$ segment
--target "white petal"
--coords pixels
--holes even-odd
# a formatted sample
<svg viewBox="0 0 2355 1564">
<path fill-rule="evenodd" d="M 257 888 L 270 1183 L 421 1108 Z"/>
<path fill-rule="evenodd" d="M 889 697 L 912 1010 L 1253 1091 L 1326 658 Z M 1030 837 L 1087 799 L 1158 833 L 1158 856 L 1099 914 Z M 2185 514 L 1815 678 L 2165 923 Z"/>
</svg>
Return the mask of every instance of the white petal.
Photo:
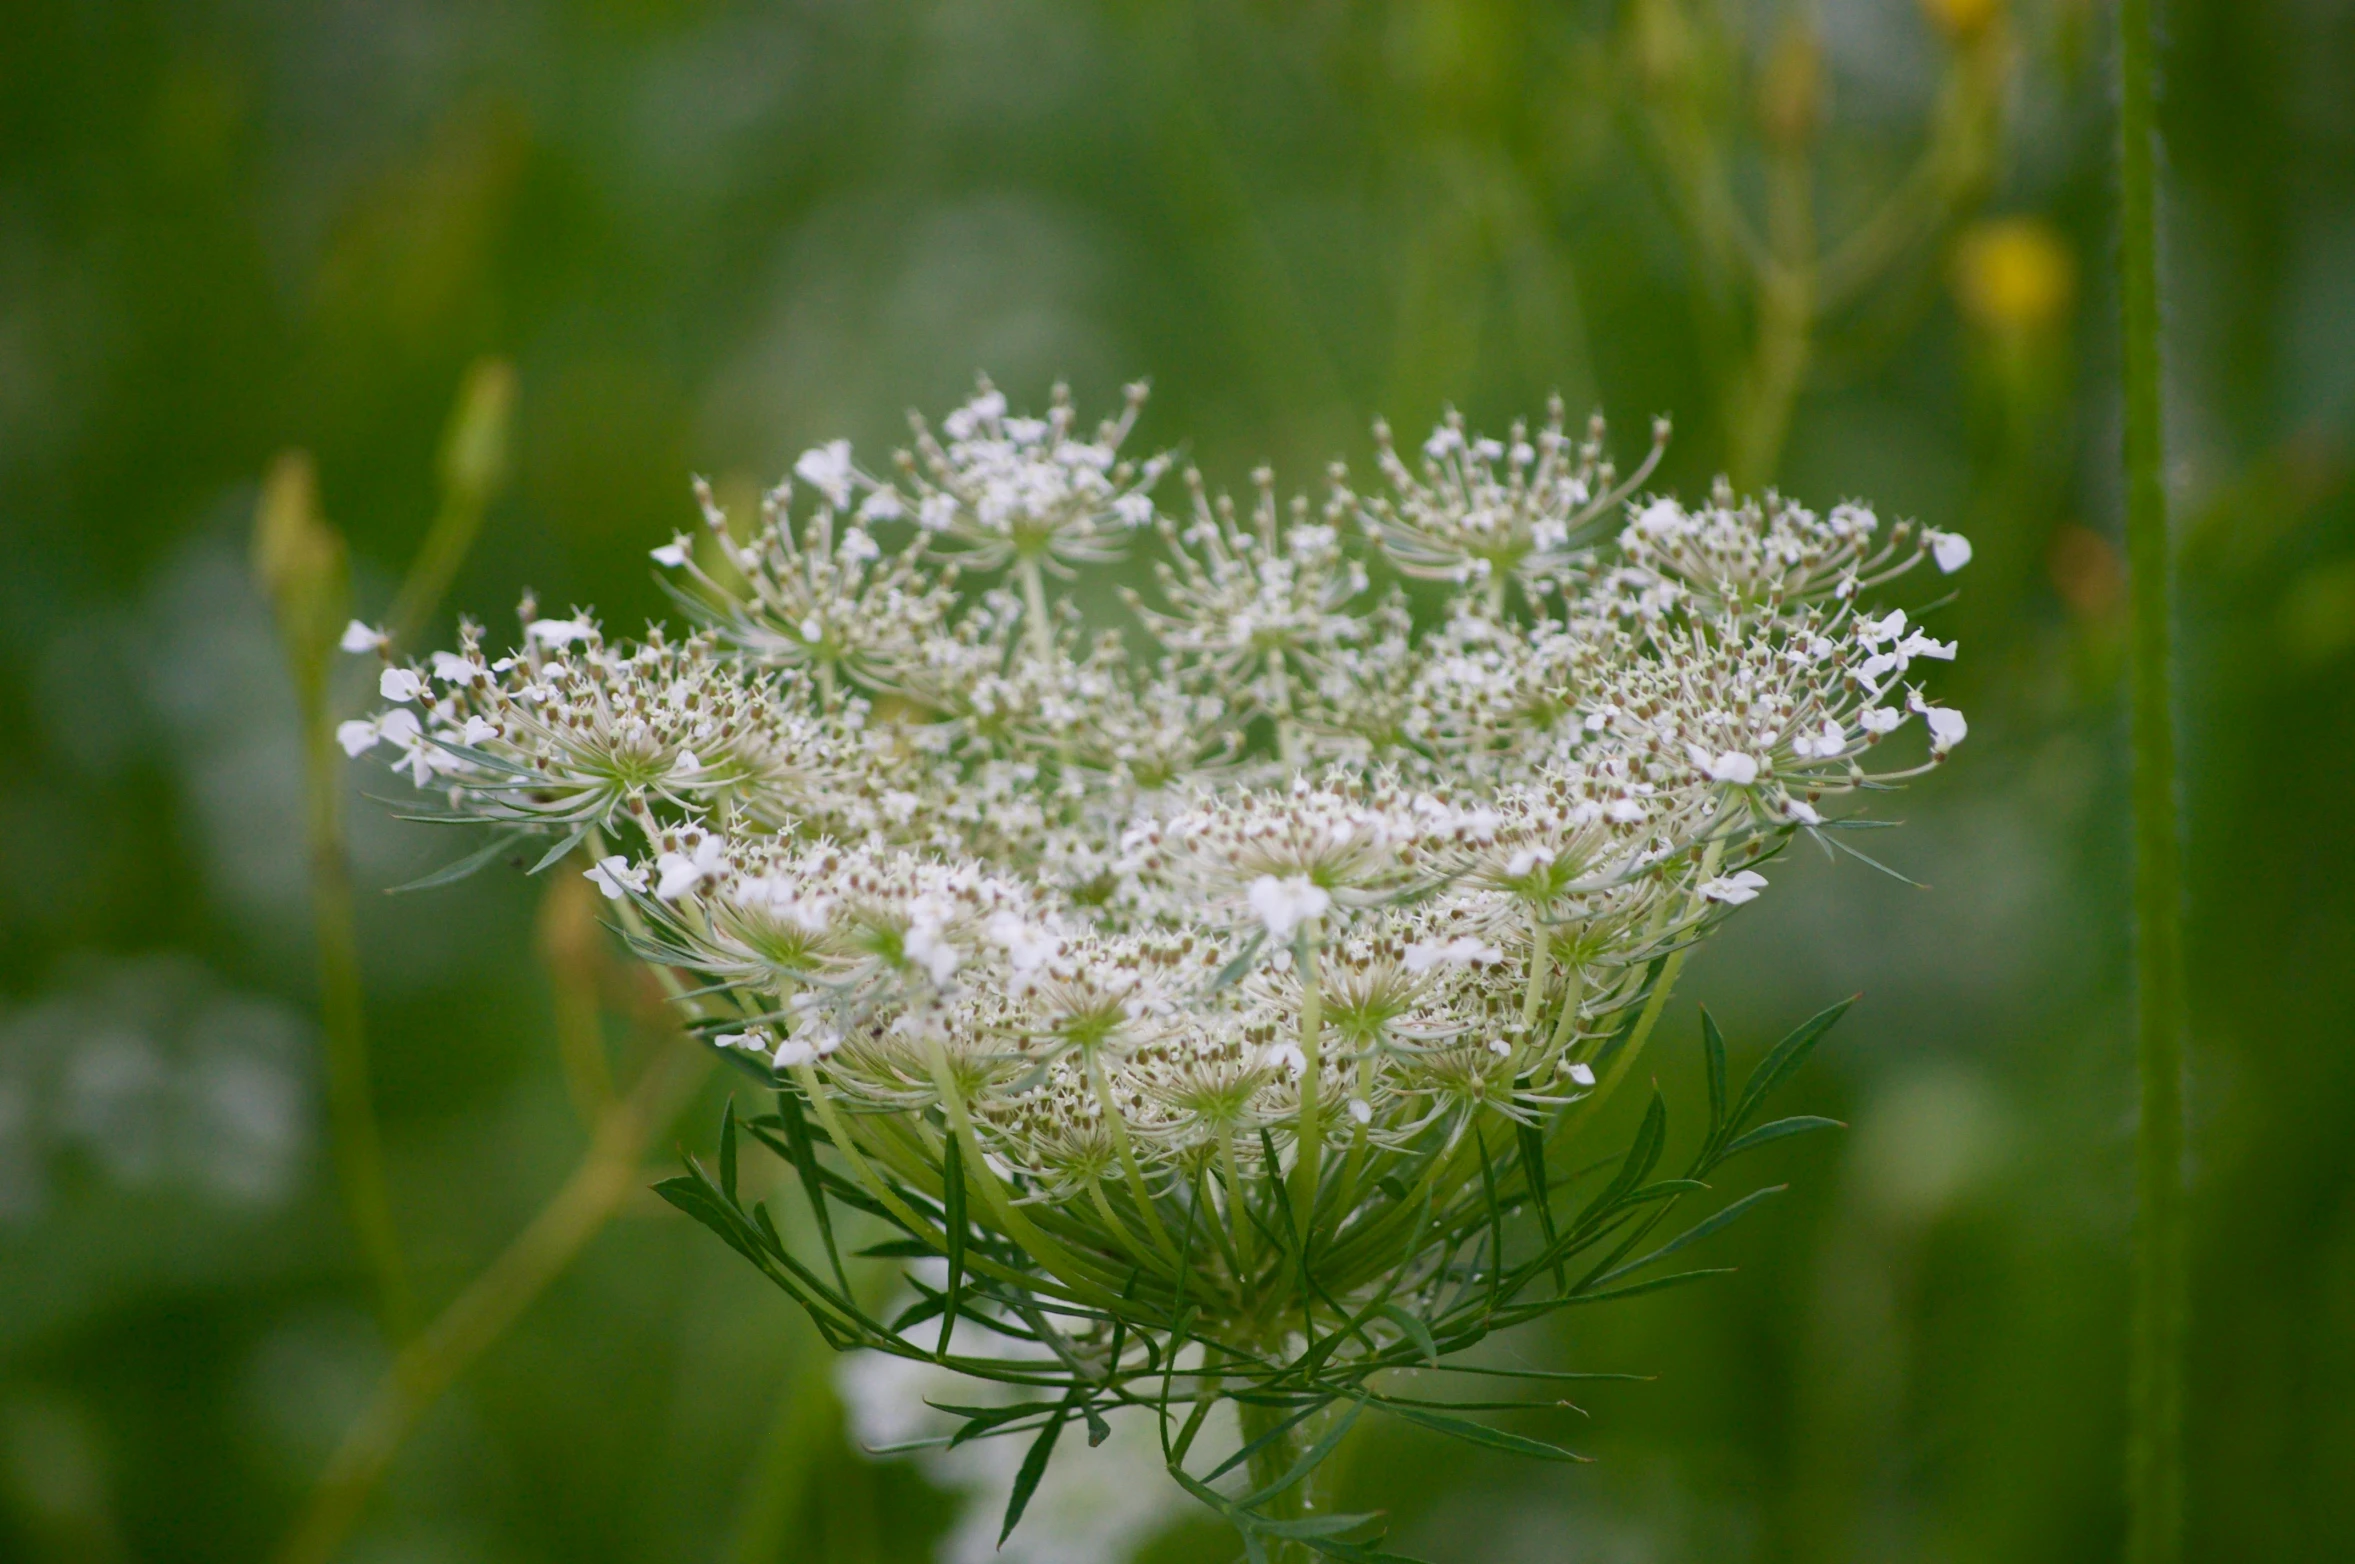
<svg viewBox="0 0 2355 1564">
<path fill-rule="evenodd" d="M 354 618 L 348 623 L 339 640 L 339 647 L 343 652 L 357 654 L 377 650 L 386 644 L 388 636 Z"/>
<path fill-rule="evenodd" d="M 1942 573 L 1951 574 L 1967 566 L 1973 557 L 1972 545 L 1966 537 L 1960 534 L 1930 529 L 1925 532 L 1937 567 Z"/>
<path fill-rule="evenodd" d="M 677 568 L 683 566 L 689 558 L 687 539 L 683 536 L 678 536 L 670 543 L 651 550 L 650 557 L 657 563 L 668 568 Z"/>
<path fill-rule="evenodd" d="M 375 746 L 381 736 L 377 724 L 372 721 L 356 719 L 340 723 L 335 730 L 336 741 L 348 755 L 355 757 Z"/>
<path fill-rule="evenodd" d="M 424 689 L 423 680 L 414 670 L 403 668 L 385 668 L 380 675 L 379 690 L 383 698 L 396 702 L 407 702 L 416 698 Z"/>
</svg>

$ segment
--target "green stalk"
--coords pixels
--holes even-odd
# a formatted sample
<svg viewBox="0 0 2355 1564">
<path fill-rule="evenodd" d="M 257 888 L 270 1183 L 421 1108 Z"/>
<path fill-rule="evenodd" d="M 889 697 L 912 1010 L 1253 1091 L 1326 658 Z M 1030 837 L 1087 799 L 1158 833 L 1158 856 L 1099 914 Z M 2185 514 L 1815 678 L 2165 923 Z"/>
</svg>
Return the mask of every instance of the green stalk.
<svg viewBox="0 0 2355 1564">
<path fill-rule="evenodd" d="M 1032 653 L 1043 663 L 1051 662 L 1053 653 L 1052 629 L 1044 590 L 1040 563 L 1036 555 L 1024 554 L 1018 559 L 1017 570 L 1025 600 L 1026 631 Z"/>
<path fill-rule="evenodd" d="M 347 1217 L 375 1288 L 381 1324 L 395 1341 L 409 1334 L 413 1307 L 390 1204 L 370 1092 L 362 989 L 343 827 L 343 756 L 335 740 L 330 671 L 348 598 L 348 567 L 343 541 L 321 516 L 313 467 L 304 453 L 288 451 L 274 463 L 264 483 L 252 543 L 254 577 L 270 598 L 297 703 L 303 743 L 306 841 L 317 944 L 330 1142 Z"/>
<path fill-rule="evenodd" d="M 317 940 L 330 1136 L 347 1215 L 376 1286 L 382 1322 L 394 1341 L 407 1337 L 414 1325 L 415 1309 L 391 1208 L 381 1142 L 373 1109 L 362 989 L 342 807 L 344 758 L 334 738 L 323 676 L 304 696 L 308 844 L 314 924 Z"/>
<path fill-rule="evenodd" d="M 2175 1564 L 2182 1554 L 2184 1349 L 2188 1308 L 2186 1271 L 2180 870 L 2171 689 L 2170 555 L 2164 481 L 2156 221 L 2156 61 L 2151 0 L 2122 0 L 2119 9 L 2122 324 L 2127 547 L 2131 592 L 2130 654 L 2139 1116 L 2136 1155 L 2137 1213 L 2131 1283 L 2127 1557 L 2131 1564 Z"/>
<path fill-rule="evenodd" d="M 1321 1071 L 1320 1063 L 1322 1008 L 1317 954 L 1318 920 L 1312 918 L 1302 925 L 1297 951 L 1302 989 L 1298 1044 L 1305 1061 L 1300 1094 L 1299 1138 L 1292 1178 L 1291 1204 L 1303 1245 L 1313 1224 L 1320 1172 L 1322 1134 Z"/>
<path fill-rule="evenodd" d="M 1270 1443 L 1246 1462 L 1251 1491 L 1259 1491 L 1284 1477 L 1312 1442 L 1317 1419 L 1311 1418 Z M 1321 1473 L 1313 1470 L 1300 1481 L 1262 1506 L 1267 1518 L 1281 1522 L 1306 1518 L 1315 1509 L 1315 1486 Z M 1264 1406 L 1237 1400 L 1236 1405 L 1242 1442 L 1248 1444 L 1262 1437 L 1294 1413 L 1290 1407 Z M 1316 1556 L 1304 1543 L 1271 1539 L 1266 1552 L 1271 1564 L 1306 1564 Z"/>
<path fill-rule="evenodd" d="M 1664 1010 L 1690 948 L 1688 944 L 1667 956 L 1652 992 L 1634 1028 L 1594 1090 L 1576 1106 L 1565 1134 L 1577 1132 L 1625 1079 Z M 1706 844 L 1693 898 L 1699 900 L 1698 886 L 1714 877 L 1722 862 L 1723 838 L 1713 838 Z"/>
</svg>

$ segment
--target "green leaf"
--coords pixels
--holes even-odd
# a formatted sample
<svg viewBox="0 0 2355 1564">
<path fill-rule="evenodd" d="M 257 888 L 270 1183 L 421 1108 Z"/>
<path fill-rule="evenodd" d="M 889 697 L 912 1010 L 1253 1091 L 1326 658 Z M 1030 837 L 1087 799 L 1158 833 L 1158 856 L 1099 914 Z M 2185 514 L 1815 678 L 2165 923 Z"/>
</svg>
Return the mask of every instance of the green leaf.
<svg viewBox="0 0 2355 1564">
<path fill-rule="evenodd" d="M 1433 1367 L 1439 1366 L 1440 1352 L 1429 1326 L 1422 1319 L 1395 1303 L 1383 1303 L 1376 1312 L 1399 1326 L 1421 1351 L 1426 1361 Z"/>
<path fill-rule="evenodd" d="M 1029 1448 L 1013 1485 L 998 1542 L 1001 1548 L 1014 1529 L 1044 1473 L 1061 1430 L 1076 1402 L 1079 1392 L 1075 1388 L 1059 1407 Z"/>
<path fill-rule="evenodd" d="M 1701 1011 L 1701 1019 L 1710 1113 L 1709 1133 L 1712 1141 L 1721 1133 L 1725 1124 L 1728 1105 L 1727 1065 L 1724 1039 L 1713 1017 L 1705 1007 Z"/>
<path fill-rule="evenodd" d="M 517 832 L 495 837 L 487 844 L 453 863 L 419 878 L 388 888 L 386 895 L 398 895 L 434 888 L 467 878 L 507 852 L 525 837 L 525 833 Z"/>
<path fill-rule="evenodd" d="M 569 854 L 597 829 L 598 822 L 592 820 L 583 823 L 576 829 L 563 838 L 553 847 L 527 872 L 535 876 L 559 862 Z"/>
<path fill-rule="evenodd" d="M 718 1151 L 720 1187 L 730 1203 L 737 1201 L 738 1163 L 736 1136 L 736 1122 L 733 1109 L 733 1099 L 731 1095 L 724 1104 Z"/>
<path fill-rule="evenodd" d="M 1848 1127 L 1844 1122 L 1822 1116 L 1800 1115 L 1773 1121 L 1748 1132 L 1722 1148 L 1715 1159 L 1721 1162 L 1778 1139 L 1824 1129 L 1844 1129 Z"/>
<path fill-rule="evenodd" d="M 1660 1156 L 1665 1140 L 1666 1109 L 1664 1101 L 1656 1088 L 1637 1135 L 1612 1183 L 1599 1193 L 1581 1214 L 1576 1227 L 1583 1229 L 1598 1216 L 1611 1210 L 1648 1175 Z"/>
<path fill-rule="evenodd" d="M 1738 1131 L 1772 1090 L 1796 1070 L 1824 1033 L 1841 1017 L 1853 1002 L 1853 997 L 1834 1004 L 1803 1023 L 1777 1044 L 1751 1075 L 1728 1121 L 1729 1131 Z"/>
<path fill-rule="evenodd" d="M 943 1166 L 943 1179 L 948 1273 L 941 1325 L 935 1356 L 946 1359 L 963 1289 L 967 1229 L 965 1184 L 962 1167 L 961 1138 L 953 1133 L 946 1138 Z M 1010 1532 L 1013 1522 L 1010 1517 L 1006 1526 Z"/>
<path fill-rule="evenodd" d="M 1467 1442 L 1512 1453 L 1558 1462 L 1586 1463 L 1592 1459 L 1548 1443 L 1428 1409 L 1395 1403 L 1373 1396 L 1374 1403 L 1387 1413 L 1403 1420 Z"/>
<path fill-rule="evenodd" d="M 1691 1271 L 1649 1281 L 1597 1292 L 1573 1294 L 1560 1301 L 1565 1304 L 1588 1304 L 1631 1297 L 1662 1290 L 1714 1276 L 1735 1274 L 1734 1267 L 1718 1267 Z"/>
<path fill-rule="evenodd" d="M 1209 992 L 1215 994 L 1233 985 L 1249 971 L 1266 938 L 1264 930 L 1253 936 L 1235 958 L 1225 965 L 1212 980 Z"/>
<path fill-rule="evenodd" d="M 1777 1185 L 1758 1190 L 1729 1205 L 1650 1253 L 1591 1278 L 1588 1285 L 1598 1286 L 1639 1271 L 1727 1227 L 1755 1205 L 1786 1190 L 1788 1185 Z"/>
<path fill-rule="evenodd" d="M 777 1094 L 790 1162 L 795 1168 L 818 1227 L 838 1288 L 846 1297 L 852 1293 L 837 1248 L 811 1134 L 797 1093 L 782 1089 Z"/>
</svg>

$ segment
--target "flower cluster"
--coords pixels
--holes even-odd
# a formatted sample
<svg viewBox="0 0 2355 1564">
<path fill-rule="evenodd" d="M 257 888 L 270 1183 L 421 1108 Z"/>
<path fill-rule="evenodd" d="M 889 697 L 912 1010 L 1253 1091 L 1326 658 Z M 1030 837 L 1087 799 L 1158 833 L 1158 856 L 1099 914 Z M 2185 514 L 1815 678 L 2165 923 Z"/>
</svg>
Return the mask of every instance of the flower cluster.
<svg viewBox="0 0 2355 1564">
<path fill-rule="evenodd" d="M 1574 438 L 1557 401 L 1543 426 L 1486 439 L 1449 413 L 1412 469 L 1377 428 L 1379 485 L 1361 494 L 1337 465 L 1327 505 L 1285 500 L 1264 471 L 1241 508 L 1188 472 L 1173 512 L 1156 496 L 1168 464 L 1122 457 L 1144 390 L 1086 437 L 1060 387 L 1045 418 L 1022 418 L 990 384 L 873 472 L 840 441 L 807 453 L 752 523 L 702 498 L 706 533 L 652 551 L 700 629 L 614 644 L 590 616 L 524 617 L 520 645 L 493 660 L 470 625 L 455 651 L 382 667 L 383 711 L 341 732 L 353 754 L 382 746 L 454 815 L 553 836 L 549 863 L 577 848 L 647 959 L 694 976 L 700 1031 L 811 1111 L 868 1207 L 947 1255 L 971 1210 L 992 1239 L 1003 1325 L 1039 1298 L 1125 1320 L 1218 1320 L 1232 1351 L 1280 1351 L 1293 1322 L 1446 1279 L 1467 1229 L 1420 1225 L 1486 1179 L 1515 1136 L 1545 1136 L 1632 1057 L 1684 950 L 1768 886 L 1760 865 L 1796 833 L 1835 830 L 1838 801 L 1933 766 L 1967 730 L 1917 682 L 1956 648 L 1865 597 L 1923 564 L 1960 569 L 1969 544 L 1844 503 L 1827 514 L 1718 487 L 1699 508 L 1641 492 L 1667 431 L 1632 478 L 1617 476 L 1598 421 Z M 1134 543 L 1158 547 L 1151 591 L 1123 590 L 1131 622 L 1094 632 L 1044 581 L 1116 564 Z M 1905 761 L 1882 764 L 1916 716 L 1927 736 Z M 1352 1340 L 1371 1352 L 1396 1333 L 1359 1319 Z M 1282 1241 L 1301 1245 L 1299 1267 L 1268 1264 Z"/>
</svg>

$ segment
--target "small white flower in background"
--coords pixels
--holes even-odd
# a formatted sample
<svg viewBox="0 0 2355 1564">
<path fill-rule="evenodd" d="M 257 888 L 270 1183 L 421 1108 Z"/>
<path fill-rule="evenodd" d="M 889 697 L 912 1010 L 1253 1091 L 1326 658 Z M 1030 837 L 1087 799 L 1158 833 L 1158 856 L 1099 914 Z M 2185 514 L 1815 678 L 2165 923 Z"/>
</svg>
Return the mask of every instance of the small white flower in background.
<svg viewBox="0 0 2355 1564">
<path fill-rule="evenodd" d="M 1592 1088 L 1596 1083 L 1596 1076 L 1590 1065 L 1583 1062 L 1573 1062 L 1567 1067 L 1566 1074 L 1573 1083 L 1581 1087 Z"/>
<path fill-rule="evenodd" d="M 999 911 L 990 921 L 987 931 L 992 942 L 1005 951 L 1010 966 L 1019 974 L 1036 970 L 1056 949 L 1056 941 L 1050 933 L 1034 927 L 1013 911 Z"/>
<path fill-rule="evenodd" d="M 1250 909 L 1261 921 L 1270 937 L 1277 940 L 1288 939 L 1302 923 L 1322 916 L 1331 906 L 1331 894 L 1302 876 L 1279 879 L 1271 875 L 1262 875 L 1252 882 L 1247 893 Z"/>
<path fill-rule="evenodd" d="M 1799 823 L 1814 825 L 1822 823 L 1822 816 L 1816 808 L 1805 801 L 1797 798 L 1785 798 L 1783 805 L 1787 817 Z"/>
<path fill-rule="evenodd" d="M 358 654 L 379 650 L 388 643 L 388 637 L 383 632 L 355 619 L 348 623 L 339 640 L 339 648 L 346 653 Z"/>
<path fill-rule="evenodd" d="M 1974 553 L 1969 539 L 1961 534 L 1926 528 L 1923 535 L 1929 546 L 1938 569 L 1945 574 L 1955 573 L 1969 564 Z"/>
<path fill-rule="evenodd" d="M 945 927 L 944 909 L 919 899 L 914 916 L 903 937 L 903 948 L 910 959 L 925 969 L 935 984 L 945 984 L 963 962 L 963 954 L 948 938 Z"/>
<path fill-rule="evenodd" d="M 691 556 L 690 540 L 683 534 L 674 536 L 671 542 L 650 550 L 650 557 L 658 564 L 668 568 L 683 567 Z"/>
<path fill-rule="evenodd" d="M 795 475 L 819 490 L 829 504 L 838 509 L 847 507 L 852 491 L 853 469 L 850 441 L 838 439 L 806 451 L 795 463 Z"/>
<path fill-rule="evenodd" d="M 576 641 L 588 639 L 593 633 L 593 626 L 581 619 L 559 619 L 545 618 L 535 620 L 525 628 L 527 638 L 544 646 L 562 648 Z"/>
<path fill-rule="evenodd" d="M 1730 876 L 1719 876 L 1706 881 L 1700 888 L 1700 894 L 1706 899 L 1729 905 L 1740 905 L 1753 900 L 1768 883 L 1764 876 L 1752 870 L 1742 870 Z"/>
<path fill-rule="evenodd" d="M 386 700 L 403 703 L 416 699 L 424 690 L 424 680 L 412 669 L 393 667 L 382 670 L 379 679 L 379 693 Z"/>
<path fill-rule="evenodd" d="M 1904 713 L 1897 708 L 1869 706 L 1860 710 L 1857 715 L 1859 726 L 1869 733 L 1876 735 L 1885 735 L 1895 730 L 1904 720 Z"/>
<path fill-rule="evenodd" d="M 1373 1118 L 1373 1110 L 1371 1104 L 1362 1098 L 1350 1098 L 1347 1110 L 1352 1121 L 1361 1126 L 1369 1125 Z"/>
<path fill-rule="evenodd" d="M 612 855 L 599 860 L 593 867 L 584 872 L 584 877 L 597 887 L 608 900 L 619 900 L 628 892 L 645 892 L 648 882 L 648 872 L 643 866 L 633 866 L 624 856 Z"/>
</svg>

